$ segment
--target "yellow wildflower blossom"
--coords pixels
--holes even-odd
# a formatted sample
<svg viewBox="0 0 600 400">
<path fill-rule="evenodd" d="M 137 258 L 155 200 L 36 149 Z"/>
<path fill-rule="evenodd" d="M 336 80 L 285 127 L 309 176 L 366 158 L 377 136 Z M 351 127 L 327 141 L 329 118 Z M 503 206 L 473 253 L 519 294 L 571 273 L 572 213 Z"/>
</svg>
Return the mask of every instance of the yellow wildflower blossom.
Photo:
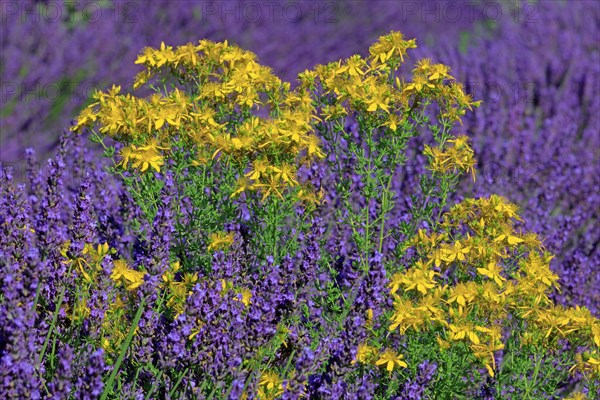
<svg viewBox="0 0 600 400">
<path fill-rule="evenodd" d="M 128 290 L 133 290 L 140 286 L 144 281 L 145 272 L 130 269 L 125 260 L 120 259 L 113 262 L 113 269 L 110 277 L 113 281 L 117 282 L 124 282 Z"/>
<path fill-rule="evenodd" d="M 364 342 L 359 345 L 357 349 L 355 358 L 352 362 L 353 365 L 358 362 L 364 364 L 370 363 L 374 356 L 376 352 L 376 348 L 373 347 Z"/>
<path fill-rule="evenodd" d="M 468 282 L 467 284 L 461 283 L 458 284 L 450 290 L 450 293 L 446 304 L 451 304 L 455 302 L 461 306 L 465 306 L 476 298 L 477 292 L 477 285 L 473 282 Z"/>
<path fill-rule="evenodd" d="M 500 343 L 488 342 L 484 344 L 471 344 L 470 347 L 474 355 L 479 359 L 483 360 L 485 364 L 484 364 L 489 374 L 492 378 L 495 376 L 496 366 L 495 358 L 494 353 L 504 348 L 504 344 Z"/>
<path fill-rule="evenodd" d="M 410 290 L 415 289 L 424 295 L 427 294 L 427 290 L 434 288 L 436 284 L 434 277 L 439 274 L 431 270 L 429 270 L 421 263 L 421 268 L 413 268 L 406 273 L 402 278 L 402 283 L 404 284 L 406 292 Z"/>
<path fill-rule="evenodd" d="M 413 76 L 413 81 L 405 85 L 402 92 L 409 93 L 421 93 L 426 87 L 432 89 L 436 87 L 431 83 L 429 81 L 426 76 L 418 74 Z"/>
<path fill-rule="evenodd" d="M 368 106 L 367 111 L 372 112 L 378 111 L 376 109 L 381 109 L 387 113 L 389 113 L 389 98 L 382 93 L 378 91 L 371 96 L 367 101 Z"/>
<path fill-rule="evenodd" d="M 270 371 L 266 371 L 261 374 L 261 378 L 258 384 L 268 391 L 276 390 L 278 392 L 282 391 L 283 387 L 282 385 L 283 381 L 276 372 Z"/>
<path fill-rule="evenodd" d="M 507 280 L 499 274 L 502 272 L 502 268 L 495 262 L 491 262 L 487 264 L 486 268 L 477 268 L 477 272 L 478 272 L 482 275 L 494 280 L 499 287 L 503 287 L 503 282 Z"/>
<path fill-rule="evenodd" d="M 471 248 L 468 246 L 463 246 L 459 240 L 457 240 L 452 247 L 441 250 L 444 254 L 443 260 L 449 264 L 455 261 L 466 261 L 465 255 L 469 253 Z"/>
<path fill-rule="evenodd" d="M 249 306 L 251 302 L 252 294 L 251 290 L 246 288 L 242 288 L 239 292 L 241 299 L 236 297 L 235 300 L 239 300 L 240 301 L 247 307 Z"/>
<path fill-rule="evenodd" d="M 391 373 L 396 366 L 403 368 L 405 368 L 408 366 L 406 362 L 403 361 L 403 355 L 395 352 L 390 349 L 385 351 L 375 363 L 377 365 L 386 365 L 387 371 Z"/>
<path fill-rule="evenodd" d="M 230 198 L 233 198 L 246 191 L 254 188 L 252 181 L 245 176 L 243 176 L 237 179 L 235 191 L 230 195 Z"/>
<path fill-rule="evenodd" d="M 233 232 L 226 233 L 224 232 L 217 232 L 210 235 L 210 242 L 208 248 L 209 251 L 214 250 L 227 249 L 233 244 L 234 240 L 234 236 Z"/>
<path fill-rule="evenodd" d="M 138 150 L 134 155 L 133 168 L 139 168 L 141 172 L 145 171 L 150 167 L 151 167 L 158 172 L 160 172 L 160 167 L 164 164 L 164 160 L 162 155 L 157 152 L 157 150 L 151 148 L 147 150 Z"/>
</svg>

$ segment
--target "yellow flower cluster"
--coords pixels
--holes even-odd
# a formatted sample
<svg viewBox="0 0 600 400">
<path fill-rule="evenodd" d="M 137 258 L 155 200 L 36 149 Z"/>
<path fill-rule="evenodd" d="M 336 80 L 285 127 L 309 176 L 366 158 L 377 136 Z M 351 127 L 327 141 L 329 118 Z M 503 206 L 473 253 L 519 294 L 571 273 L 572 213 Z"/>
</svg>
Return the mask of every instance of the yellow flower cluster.
<svg viewBox="0 0 600 400">
<path fill-rule="evenodd" d="M 323 106 L 320 114 L 325 121 L 338 119 L 356 111 L 376 117 L 383 111 L 384 118 L 380 119 L 380 127 L 387 127 L 394 132 L 406 118 L 406 112 L 418 105 L 424 97 L 438 101 L 442 108 L 444 117 L 454 121 L 459 120 L 466 110 L 481 104 L 471 99 L 449 73 L 449 68 L 442 64 L 432 64 L 428 59 L 419 61 L 413 71 L 413 81 L 407 84 L 396 76 L 395 85 L 390 83 L 394 74 L 403 61 L 407 50 L 416 47 L 415 39 L 405 40 L 401 33 L 392 31 L 390 34 L 382 36 L 369 49 L 370 56 L 364 60 L 360 55 L 354 55 L 344 61 L 340 60 L 326 65 L 318 65 L 312 70 L 306 70 L 299 75 L 300 89 L 314 91 L 319 82 L 325 95 L 333 95 L 330 103 Z"/>
<path fill-rule="evenodd" d="M 232 232 L 228 233 L 222 232 L 217 232 L 210 235 L 210 242 L 208 247 L 208 251 L 215 250 L 227 249 L 233 244 L 234 240 L 234 235 Z"/>
<path fill-rule="evenodd" d="M 217 43 L 202 39 L 198 45 L 188 44 L 174 48 L 162 43 L 159 49 L 145 48 L 135 62 L 147 68 L 136 77 L 134 89 L 141 87 L 151 79 L 172 80 L 193 88 L 184 90 L 176 87 L 169 93 L 156 93 L 148 98 L 120 94 L 121 87 L 115 85 L 107 93 L 97 92 L 94 96 L 95 102 L 81 112 L 73 129 L 78 132 L 84 127 L 99 126 L 99 132 L 122 142 L 119 165 L 124 168 L 132 167 L 141 171 L 153 170 L 160 172 L 169 154 L 170 144 L 174 138 L 184 140 L 195 155 L 190 165 L 203 166 L 221 154 L 227 156 L 237 165 L 244 168 L 250 163 L 256 164 L 252 172 L 239 178 L 232 197 L 251 190 L 262 191 L 264 200 L 271 195 L 282 197 L 283 190 L 298 186 L 294 166 L 300 163 L 310 163 L 313 158 L 324 158 L 319 139 L 312 131 L 316 123 L 344 117 L 354 111 L 367 114 L 382 127 L 394 131 L 407 120 L 407 112 L 422 103 L 424 94 L 440 104 L 446 118 L 459 121 L 466 109 L 477 105 L 450 76 L 448 67 L 425 60 L 418 62 L 413 72 L 413 82 L 407 83 L 397 78 L 394 85 L 392 75 L 404 60 L 407 50 L 416 47 L 415 40 L 405 40 L 400 32 L 390 32 L 369 48 L 369 58 L 364 59 L 359 55 L 316 67 L 299 74 L 300 86 L 294 91 L 272 73 L 271 69 L 257 63 L 255 54 L 225 42 Z M 441 164 L 445 168 L 460 167 L 474 172 L 466 141 L 463 146 L 455 145 L 448 155 L 452 163 L 447 160 Z M 315 107 L 322 95 L 316 91 L 318 81 L 325 95 L 333 95 L 331 103 L 321 106 L 319 117 Z M 270 112 L 267 119 L 261 111 L 266 109 Z M 310 192 L 310 187 L 302 187 L 302 193 Z M 319 201 L 315 196 L 309 202 Z"/>
<path fill-rule="evenodd" d="M 117 355 L 122 343 L 126 339 L 127 331 L 122 327 L 128 327 L 129 323 L 129 311 L 126 304 L 121 296 L 117 294 L 113 303 L 111 303 L 104 315 L 101 333 L 102 337 L 101 342 L 101 346 L 106 352 L 110 361 Z M 133 332 L 137 334 L 137 329 Z"/>
<path fill-rule="evenodd" d="M 590 311 L 583 307 L 567 308 L 553 304 L 548 295 L 552 289 L 559 289 L 558 276 L 548 268 L 552 256 L 543 249 L 538 238 L 533 234 L 524 235 L 514 230 L 514 220 L 518 220 L 517 207 L 499 196 L 493 195 L 489 198 L 469 199 L 453 207 L 443 216 L 442 233 L 427 233 L 421 229 L 410 244 L 417 249 L 418 259 L 412 267 L 391 277 L 389 287 L 394 300 L 394 311 L 390 319 L 389 331 L 397 330 L 402 334 L 408 331 L 435 331 L 441 350 L 450 347 L 452 342 L 465 341 L 476 358 L 482 361 L 491 376 L 496 372 L 494 353 L 503 348 L 502 335 L 509 314 L 527 322 L 528 329 L 521 341 L 551 347 L 558 338 L 573 338 L 592 347 L 600 345 L 600 321 L 591 315 Z M 582 371 L 597 373 L 599 366 L 597 353 L 592 353 L 578 366 Z M 359 349 L 359 360 L 366 359 L 369 348 Z M 456 278 L 456 283 L 446 277 L 449 273 Z"/>
<path fill-rule="evenodd" d="M 183 311 L 186 299 L 192 292 L 192 288 L 198 281 L 198 277 L 197 273 L 186 273 L 182 274 L 180 280 L 176 280 L 176 276 L 179 272 L 181 267 L 179 261 L 170 264 L 170 268 L 163 274 L 162 279 L 163 282 L 162 287 L 167 290 L 167 307 L 173 311 L 175 320 Z"/>
<path fill-rule="evenodd" d="M 83 281 L 87 283 L 92 283 L 96 281 L 97 275 L 102 268 L 101 263 L 105 257 L 110 254 L 114 254 L 116 250 L 109 247 L 108 243 L 99 244 L 95 247 L 91 244 L 85 244 L 80 256 L 75 256 L 70 252 L 71 242 L 66 240 L 62 245 L 59 251 L 64 259 L 63 263 L 75 267 Z"/>
<path fill-rule="evenodd" d="M 369 52 L 373 60 L 373 67 L 383 66 L 387 62 L 395 57 L 399 58 L 402 63 L 406 54 L 406 50 L 412 48 L 416 48 L 416 40 L 412 39 L 407 41 L 400 32 L 393 31 L 387 35 L 379 37 L 379 40 L 369 48 Z"/>
<path fill-rule="evenodd" d="M 252 292 L 250 289 L 242 287 L 240 288 L 235 288 L 232 282 L 225 280 L 221 280 L 221 293 L 223 296 L 230 291 L 233 290 L 236 295 L 235 300 L 240 301 L 247 307 L 251 304 Z"/>
<path fill-rule="evenodd" d="M 135 290 L 144 282 L 145 272 L 136 270 L 130 267 L 124 259 L 113 260 L 110 278 L 115 284 L 114 300 L 105 311 L 101 331 L 101 345 L 107 352 L 110 361 L 118 352 L 122 342 L 125 338 L 127 333 L 122 327 L 129 327 L 129 310 L 126 308 L 132 304 L 124 300 L 136 298 Z M 90 293 L 89 288 L 97 284 L 100 274 L 103 269 L 102 263 L 107 257 L 115 254 L 116 250 L 106 243 L 95 245 L 86 243 L 80 255 L 74 255 L 70 252 L 71 244 L 68 240 L 61 247 L 60 252 L 64 259 L 64 263 L 76 270 L 81 283 L 77 285 L 78 291 L 73 299 L 73 303 L 64 305 L 66 315 L 74 322 L 79 323 L 90 315 Z M 87 286 L 88 290 L 78 290 Z M 119 290 L 122 286 L 126 290 Z"/>
<path fill-rule="evenodd" d="M 277 398 L 283 394 L 283 381 L 276 372 L 270 371 L 266 371 L 261 374 L 260 382 L 259 380 L 258 398 L 262 400 L 273 400 Z"/>
<path fill-rule="evenodd" d="M 169 148 L 159 146 L 156 140 L 150 140 L 148 144 L 138 147 L 132 144 L 121 149 L 119 154 L 121 158 L 120 164 L 125 170 L 131 161 L 133 167 L 143 172 L 145 171 L 150 167 L 159 172 L 162 165 L 164 165 L 164 160 L 159 150 L 166 150 Z"/>
<path fill-rule="evenodd" d="M 216 158 L 220 154 L 231 156 L 238 165 L 245 166 L 248 160 L 265 162 L 276 173 L 240 181 L 235 196 L 246 190 L 263 190 L 268 193 L 263 198 L 297 185 L 294 173 L 289 166 L 302 162 L 310 162 L 313 157 L 324 157 L 317 136 L 312 133 L 314 123 L 318 121 L 310 96 L 304 91 L 290 91 L 290 83 L 284 83 L 271 73 L 271 69 L 256 63 L 256 54 L 228 44 L 203 40 L 196 46 L 189 44 L 174 48 L 163 43 L 159 49 L 145 48 L 135 63 L 145 66 L 146 70 L 137 77 L 134 86 L 135 90 L 153 77 L 170 77 L 195 85 L 193 89 L 184 91 L 177 88 L 167 94 L 156 93 L 148 98 L 120 94 L 121 87 L 115 86 L 106 93 L 98 92 L 94 95 L 95 102 L 81 112 L 72 130 L 79 131 L 84 127 L 99 126 L 99 132 L 123 143 L 120 153 L 120 166 L 126 169 L 130 166 L 143 172 L 151 168 L 160 173 L 173 138 L 184 140 L 195 155 L 192 165 L 201 166 Z M 269 117 L 254 115 L 264 109 L 268 109 Z M 289 173 L 278 173 L 279 168 Z"/>
<path fill-rule="evenodd" d="M 380 353 L 375 347 L 363 342 L 357 347 L 355 358 L 352 363 L 353 364 L 357 363 L 376 365 L 374 366 L 385 366 L 386 369 L 390 374 L 396 367 L 405 368 L 409 365 L 404 360 L 403 354 L 398 353 L 391 349 L 388 349 Z"/>
<path fill-rule="evenodd" d="M 580 392 L 575 392 L 564 398 L 564 400 L 585 400 L 589 398 L 584 394 L 585 393 Z"/>
<path fill-rule="evenodd" d="M 573 372 L 577 370 L 585 374 L 589 374 L 596 379 L 600 380 L 600 353 L 596 348 L 596 350 L 588 352 L 581 353 L 576 355 L 576 359 L 577 363 L 572 367 L 570 371 Z"/>
<path fill-rule="evenodd" d="M 475 182 L 475 163 L 474 152 L 468 143 L 469 139 L 467 136 L 461 135 L 447 141 L 453 145 L 442 147 L 432 147 L 425 145 L 424 154 L 429 157 L 430 161 L 428 169 L 439 174 L 445 174 L 449 172 L 470 172 Z"/>
<path fill-rule="evenodd" d="M 124 285 L 127 290 L 131 291 L 137 288 L 143 284 L 146 273 L 142 271 L 138 271 L 130 268 L 125 260 L 120 259 L 113 262 L 113 269 L 110 278 L 116 283 L 120 283 Z"/>
</svg>

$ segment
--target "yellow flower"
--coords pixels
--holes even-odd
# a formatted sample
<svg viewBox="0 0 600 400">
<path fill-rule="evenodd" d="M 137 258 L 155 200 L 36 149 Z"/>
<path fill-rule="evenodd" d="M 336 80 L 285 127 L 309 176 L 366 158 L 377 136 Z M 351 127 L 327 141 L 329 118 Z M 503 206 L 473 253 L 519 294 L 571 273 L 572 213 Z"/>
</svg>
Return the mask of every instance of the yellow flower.
<svg viewBox="0 0 600 400">
<path fill-rule="evenodd" d="M 71 127 L 70 130 L 75 132 L 79 132 L 83 126 L 87 126 L 92 123 L 96 121 L 98 117 L 98 113 L 93 111 L 92 107 L 87 107 L 81 111 L 77 118 L 77 122 L 75 126 Z"/>
<path fill-rule="evenodd" d="M 591 352 L 577 353 L 575 356 L 577 363 L 570 368 L 571 373 L 576 369 L 584 373 L 584 375 L 594 375 L 598 378 L 600 378 L 600 355 L 595 351 Z"/>
<path fill-rule="evenodd" d="M 543 259 L 537 252 L 533 251 L 529 253 L 527 260 L 521 263 L 521 269 L 532 282 L 540 282 L 547 287 L 553 286 L 558 289 L 560 285 L 558 284 L 559 276 L 555 274 L 550 270 L 549 263 L 552 257 L 548 256 Z"/>
<path fill-rule="evenodd" d="M 441 350 L 446 350 L 451 347 L 451 344 L 449 342 L 442 339 L 438 336 L 437 335 L 436 340 Z"/>
<path fill-rule="evenodd" d="M 593 342 L 594 342 L 596 346 L 600 347 L 600 322 L 597 320 L 596 320 L 591 329 L 592 330 Z"/>
<path fill-rule="evenodd" d="M 389 109 L 388 105 L 389 101 L 389 98 L 385 97 L 384 94 L 378 91 L 379 92 L 374 93 L 371 98 L 367 102 L 368 107 L 367 111 L 371 112 L 375 112 L 378 108 L 381 109 L 387 113 L 389 113 Z"/>
<path fill-rule="evenodd" d="M 267 171 L 269 168 L 268 160 L 264 159 L 265 158 L 261 158 L 256 160 L 253 162 L 253 169 L 248 173 L 245 176 L 255 181 L 259 179 L 263 176 L 266 175 Z"/>
<path fill-rule="evenodd" d="M 198 53 L 196 47 L 191 43 L 185 44 L 187 45 L 177 47 L 176 54 L 177 54 L 176 59 L 175 66 L 181 61 L 193 65 L 191 66 L 196 66 L 199 60 Z"/>
<path fill-rule="evenodd" d="M 136 150 L 135 146 L 131 145 L 123 148 L 120 150 L 119 154 L 122 159 L 120 163 L 121 166 L 125 169 L 127 169 L 128 165 L 129 162 L 136 157 Z"/>
<path fill-rule="evenodd" d="M 458 239 L 451 248 L 444 249 L 442 250 L 445 255 L 442 259 L 448 263 L 455 261 L 465 261 L 465 255 L 469 253 L 470 249 L 470 246 L 463 246 Z"/>
<path fill-rule="evenodd" d="M 347 115 L 347 110 L 340 104 L 338 103 L 334 105 L 325 105 L 322 109 L 322 114 L 324 117 L 325 121 L 326 121 L 339 118 Z"/>
<path fill-rule="evenodd" d="M 589 398 L 583 393 L 581 392 L 575 392 L 573 393 L 572 393 L 567 397 L 564 398 L 564 400 L 585 400 Z"/>
<path fill-rule="evenodd" d="M 379 37 L 379 41 L 372 45 L 369 49 L 372 59 L 376 62 L 384 63 L 396 54 L 402 63 L 404 60 L 404 55 L 406 54 L 406 50 L 410 48 L 416 48 L 416 43 L 415 39 L 408 40 L 404 40 L 403 35 L 399 32 L 393 31 L 388 34 Z"/>
<path fill-rule="evenodd" d="M 284 187 L 279 180 L 272 176 L 269 178 L 268 183 L 261 183 L 255 184 L 255 187 L 262 188 L 266 187 L 268 189 L 264 193 L 261 202 L 263 202 L 271 193 L 275 193 L 279 198 L 283 200 L 283 197 L 281 191 Z"/>
<path fill-rule="evenodd" d="M 433 248 L 428 252 L 427 257 L 427 264 L 429 264 L 433 263 L 435 267 L 439 267 L 442 263 L 444 257 L 443 250 L 444 249 Z"/>
<path fill-rule="evenodd" d="M 282 380 L 277 373 L 273 372 L 268 372 L 266 371 L 261 374 L 261 378 L 259 384 L 259 385 L 263 386 L 270 391 L 274 389 L 283 389 L 282 384 Z"/>
<path fill-rule="evenodd" d="M 391 277 L 389 285 L 387 286 L 390 288 L 390 292 L 393 294 L 394 293 L 399 289 L 403 282 L 404 275 L 401 273 L 396 273 Z"/>
<path fill-rule="evenodd" d="M 422 92 L 424 88 L 429 88 L 433 89 L 435 86 L 429 82 L 426 76 L 418 74 L 413 76 L 413 81 L 407 84 L 403 89 L 404 92 L 410 93 L 414 92 L 418 93 Z"/>
<path fill-rule="evenodd" d="M 501 294 L 498 293 L 497 287 L 492 281 L 487 281 L 482 284 L 479 288 L 481 292 L 480 292 L 483 299 L 490 301 L 496 304 L 500 304 L 504 302 L 506 298 L 505 292 Z"/>
<path fill-rule="evenodd" d="M 424 295 L 427 294 L 427 290 L 435 287 L 436 285 L 434 278 L 438 274 L 432 270 L 428 270 L 421 262 L 421 268 L 413 268 L 406 273 L 403 277 L 401 282 L 404 284 L 407 291 L 415 289 Z"/>
<path fill-rule="evenodd" d="M 129 290 L 133 290 L 140 286 L 144 281 L 145 272 L 130 269 L 125 260 L 120 259 L 113 262 L 113 269 L 110 277 L 113 281 L 117 282 L 124 281 L 127 289 Z"/>
<path fill-rule="evenodd" d="M 470 282 L 466 284 L 462 283 L 457 284 L 454 288 L 451 289 L 447 302 L 447 304 L 451 304 L 455 302 L 461 306 L 466 306 L 467 302 L 472 302 L 475 298 L 477 294 L 477 286 L 474 282 Z"/>
<path fill-rule="evenodd" d="M 357 349 L 355 358 L 352 362 L 352 364 L 358 363 L 366 364 L 370 362 L 376 352 L 375 348 L 363 342 L 359 345 Z"/>
<path fill-rule="evenodd" d="M 413 71 L 413 73 L 425 74 L 430 70 L 431 66 L 431 59 L 427 58 L 423 58 L 425 59 L 418 60 L 415 65 L 415 68 L 411 71 Z"/>
<path fill-rule="evenodd" d="M 482 101 L 473 101 L 471 95 L 465 94 L 462 84 L 457 82 L 452 82 L 449 86 L 450 97 L 454 99 L 458 105 L 462 108 L 467 108 L 472 111 L 472 106 L 479 107 Z"/>
<path fill-rule="evenodd" d="M 455 148 L 457 149 L 461 149 L 469 146 L 468 143 L 470 139 L 468 136 L 464 135 L 460 135 L 456 137 L 448 140 L 449 143 L 453 143 Z"/>
<path fill-rule="evenodd" d="M 282 179 L 291 186 L 299 185 L 295 178 L 296 172 L 295 167 L 290 164 L 284 164 L 279 167 L 276 176 L 275 174 L 276 179 Z"/>
<path fill-rule="evenodd" d="M 252 137 L 246 136 L 239 136 L 241 137 L 236 137 L 231 139 L 231 145 L 232 143 L 234 149 L 237 150 L 250 151 L 252 148 L 254 144 L 254 140 Z"/>
<path fill-rule="evenodd" d="M 489 278 L 494 280 L 499 287 L 503 287 L 503 282 L 507 280 L 500 275 L 502 268 L 494 262 L 489 262 L 486 268 L 477 268 L 477 272 Z"/>
<path fill-rule="evenodd" d="M 313 70 L 309 70 L 305 69 L 303 72 L 298 74 L 298 79 L 300 80 L 302 89 L 303 88 L 309 88 L 314 85 L 314 82 L 317 76 L 317 73 Z"/>
<path fill-rule="evenodd" d="M 213 250 L 226 249 L 232 245 L 234 241 L 234 236 L 233 232 L 228 233 L 222 232 L 217 232 L 210 235 L 210 243 L 208 247 L 209 251 Z"/>
<path fill-rule="evenodd" d="M 441 64 L 436 64 L 430 67 L 429 71 L 430 75 L 428 77 L 429 80 L 450 79 L 454 79 L 453 77 L 449 75 L 450 68 L 448 66 Z"/>
<path fill-rule="evenodd" d="M 509 232 L 507 232 L 500 235 L 496 238 L 495 237 L 494 241 L 499 242 L 506 240 L 507 243 L 511 246 L 521 243 L 525 240 Z"/>
<path fill-rule="evenodd" d="M 165 64 L 169 64 L 175 62 L 177 58 L 175 53 L 172 48 L 172 46 L 166 46 L 164 42 L 161 42 L 160 50 L 155 52 L 154 56 L 154 60 L 156 60 L 156 67 L 160 67 Z"/>
<path fill-rule="evenodd" d="M 184 273 L 182 281 L 182 283 L 188 287 L 190 287 L 198 281 L 198 277 L 197 273 Z"/>
<path fill-rule="evenodd" d="M 498 351 L 504 348 L 504 344 L 500 343 L 489 342 L 485 344 L 471 344 L 470 347 L 474 355 L 485 362 L 485 366 L 489 374 L 493 378 L 495 375 L 496 365 L 495 361 L 494 352 Z"/>
<path fill-rule="evenodd" d="M 387 118 L 383 125 L 389 127 L 389 129 L 393 130 L 393 131 L 397 130 L 398 125 L 399 125 L 404 121 L 396 114 L 390 113 Z"/>
<path fill-rule="evenodd" d="M 364 60 L 362 59 L 360 55 L 355 54 L 345 61 L 345 65 L 339 67 L 335 72 L 339 74 L 347 71 L 350 76 L 358 76 L 366 74 L 363 70 L 366 64 Z"/>
<path fill-rule="evenodd" d="M 242 288 L 239 294 L 241 294 L 241 299 L 236 298 L 235 300 L 239 300 L 240 301 L 247 307 L 249 306 L 251 302 L 252 294 L 251 290 L 246 288 Z"/>
<path fill-rule="evenodd" d="M 406 368 L 407 366 L 406 362 L 403 361 L 403 355 L 395 352 L 391 349 L 387 349 L 374 364 L 378 365 L 386 365 L 387 372 L 392 372 L 396 366 Z"/>
<path fill-rule="evenodd" d="M 450 324 L 449 327 L 451 332 L 449 332 L 449 338 L 456 341 L 461 340 L 467 338 L 474 344 L 479 344 L 480 340 L 476 332 L 478 327 L 474 328 L 472 324 L 468 323 L 464 323 L 462 324 Z"/>
<path fill-rule="evenodd" d="M 573 326 L 569 324 L 570 320 L 563 307 L 552 304 L 548 308 L 537 311 L 536 323 L 543 329 L 547 329 L 545 336 L 546 339 L 550 336 L 553 330 L 557 332 L 563 337 L 567 334 L 576 330 Z"/>
<path fill-rule="evenodd" d="M 159 153 L 157 149 L 162 149 L 154 141 L 149 144 L 145 146 L 138 148 L 132 156 L 130 155 L 134 160 L 133 165 L 134 168 L 139 168 L 141 172 L 146 171 L 150 166 L 158 172 L 160 172 L 160 167 L 164 165 L 164 161 L 163 156 Z"/>
<path fill-rule="evenodd" d="M 231 194 L 230 198 L 232 198 L 236 197 L 247 190 L 250 190 L 254 188 L 252 181 L 245 176 L 242 176 L 237 180 L 236 185 L 236 190 Z"/>
<path fill-rule="evenodd" d="M 440 307 L 440 301 L 443 294 L 443 289 L 438 286 L 433 292 L 422 298 L 418 304 L 417 308 L 429 314 L 428 318 L 435 321 L 445 324 L 444 315 L 444 311 Z"/>
</svg>

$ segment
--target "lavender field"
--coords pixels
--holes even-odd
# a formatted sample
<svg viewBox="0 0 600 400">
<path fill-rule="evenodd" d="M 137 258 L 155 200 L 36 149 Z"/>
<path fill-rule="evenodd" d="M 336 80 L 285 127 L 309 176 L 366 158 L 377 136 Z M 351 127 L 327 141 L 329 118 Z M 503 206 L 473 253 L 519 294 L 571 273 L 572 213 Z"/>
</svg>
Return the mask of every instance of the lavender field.
<svg viewBox="0 0 600 400">
<path fill-rule="evenodd" d="M 0 0 L 0 399 L 303 399 L 600 399 L 600 3 L 586 0 L 374 1 L 68 1 Z"/>
</svg>

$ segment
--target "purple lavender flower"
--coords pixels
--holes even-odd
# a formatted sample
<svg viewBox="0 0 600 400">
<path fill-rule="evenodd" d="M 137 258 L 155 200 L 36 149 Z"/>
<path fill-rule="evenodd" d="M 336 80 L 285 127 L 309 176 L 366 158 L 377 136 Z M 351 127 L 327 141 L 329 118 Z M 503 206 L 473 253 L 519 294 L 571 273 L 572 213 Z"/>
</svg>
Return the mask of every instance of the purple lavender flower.
<svg viewBox="0 0 600 400">
<path fill-rule="evenodd" d="M 83 369 L 82 374 L 78 376 L 75 385 L 75 398 L 82 400 L 90 400 L 97 399 L 102 393 L 104 386 L 102 378 L 105 371 L 104 357 L 104 353 L 102 349 L 94 351 L 90 351 L 87 359 L 82 360 L 83 364 Z"/>
<path fill-rule="evenodd" d="M 423 361 L 418 367 L 417 375 L 409 380 L 404 386 L 401 395 L 395 398 L 398 400 L 418 400 L 422 399 L 425 392 L 437 369 L 437 365 L 428 361 Z"/>
</svg>

